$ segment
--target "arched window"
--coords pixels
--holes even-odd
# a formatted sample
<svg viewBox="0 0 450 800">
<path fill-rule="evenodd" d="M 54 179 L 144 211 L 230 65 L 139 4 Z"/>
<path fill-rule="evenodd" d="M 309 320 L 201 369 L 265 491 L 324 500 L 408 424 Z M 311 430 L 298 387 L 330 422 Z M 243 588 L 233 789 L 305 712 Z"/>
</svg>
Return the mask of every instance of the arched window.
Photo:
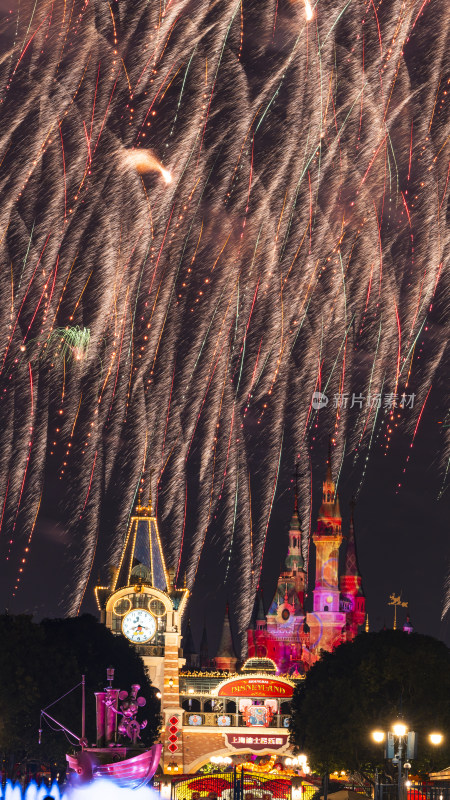
<svg viewBox="0 0 450 800">
<path fill-rule="evenodd" d="M 200 700 L 196 698 L 184 698 L 182 704 L 182 708 L 187 711 L 200 712 L 201 710 Z"/>
</svg>

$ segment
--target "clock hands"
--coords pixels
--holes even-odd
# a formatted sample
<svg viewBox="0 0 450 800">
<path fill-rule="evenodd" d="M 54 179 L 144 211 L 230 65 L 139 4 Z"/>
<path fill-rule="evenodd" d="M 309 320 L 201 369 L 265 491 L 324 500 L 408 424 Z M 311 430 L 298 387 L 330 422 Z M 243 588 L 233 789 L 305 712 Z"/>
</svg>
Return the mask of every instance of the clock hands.
<svg viewBox="0 0 450 800">
<path fill-rule="evenodd" d="M 156 630 L 156 622 L 151 614 L 146 611 L 130 611 L 124 620 L 122 629 L 124 634 L 132 641 L 136 643 L 140 643 L 148 641 L 152 638 Z"/>
</svg>

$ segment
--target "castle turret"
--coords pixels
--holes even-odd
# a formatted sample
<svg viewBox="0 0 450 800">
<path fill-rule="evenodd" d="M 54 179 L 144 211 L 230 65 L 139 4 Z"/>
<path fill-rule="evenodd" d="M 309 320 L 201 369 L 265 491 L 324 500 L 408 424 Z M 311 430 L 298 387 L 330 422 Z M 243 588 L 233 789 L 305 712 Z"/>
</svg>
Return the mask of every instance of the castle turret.
<svg viewBox="0 0 450 800">
<path fill-rule="evenodd" d="M 313 591 L 313 613 L 308 615 L 308 623 L 310 627 L 310 640 L 313 647 L 330 651 L 341 641 L 341 632 L 346 623 L 346 614 L 340 611 L 339 570 L 339 549 L 343 539 L 342 534 L 342 521 L 336 487 L 332 475 L 331 452 L 331 441 L 330 441 L 326 476 L 323 486 L 322 502 L 319 512 L 316 530 L 312 537 L 316 550 L 315 587 Z"/>
<path fill-rule="evenodd" d="M 341 601 L 341 607 L 347 614 L 347 639 L 352 639 L 357 635 L 359 627 L 365 624 L 365 598 L 362 589 L 362 584 L 357 557 L 356 543 L 355 538 L 354 515 L 355 502 L 353 499 L 350 504 L 351 510 L 351 514 L 347 544 L 344 574 L 340 577 Z"/>
<path fill-rule="evenodd" d="M 199 665 L 199 654 L 196 652 L 190 622 L 190 618 L 188 618 L 186 629 L 182 639 L 183 649 L 183 656 L 186 661 L 186 666 L 190 669 L 198 669 Z"/>
<path fill-rule="evenodd" d="M 256 608 L 256 612 L 255 619 L 256 630 L 266 630 L 267 626 L 267 622 L 266 617 L 264 611 L 263 598 L 262 591 L 258 590 L 255 604 Z"/>
<path fill-rule="evenodd" d="M 227 670 L 233 673 L 236 669 L 238 660 L 235 654 L 229 618 L 229 609 L 227 604 L 221 638 L 217 654 L 214 660 L 216 669 Z"/>
<path fill-rule="evenodd" d="M 285 562 L 285 567 L 281 575 L 282 579 L 288 579 L 295 590 L 300 609 L 303 609 L 303 605 L 305 586 L 305 577 L 304 560 L 302 550 L 303 533 L 301 523 L 298 507 L 297 486 L 295 491 L 294 512 L 290 523 L 288 553 Z"/>
<path fill-rule="evenodd" d="M 201 669 L 209 669 L 211 666 L 211 661 L 209 651 L 208 638 L 207 634 L 206 621 L 205 619 L 204 623 L 200 645 L 200 665 Z"/>
</svg>

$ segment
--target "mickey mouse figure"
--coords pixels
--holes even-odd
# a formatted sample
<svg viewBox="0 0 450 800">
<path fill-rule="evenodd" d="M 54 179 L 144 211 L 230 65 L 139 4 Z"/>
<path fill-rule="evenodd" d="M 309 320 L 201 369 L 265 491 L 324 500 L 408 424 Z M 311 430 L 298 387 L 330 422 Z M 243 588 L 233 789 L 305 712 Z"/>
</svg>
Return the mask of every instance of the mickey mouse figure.
<svg viewBox="0 0 450 800">
<path fill-rule="evenodd" d="M 120 691 L 119 698 L 122 701 L 120 705 L 120 711 L 114 711 L 122 717 L 118 725 L 118 732 L 129 737 L 134 745 L 140 737 L 140 732 L 147 726 L 147 719 L 140 723 L 136 720 L 136 715 L 140 707 L 145 706 L 146 700 L 143 696 L 137 697 L 140 686 L 137 684 L 132 684 L 130 696 L 127 691 Z"/>
</svg>

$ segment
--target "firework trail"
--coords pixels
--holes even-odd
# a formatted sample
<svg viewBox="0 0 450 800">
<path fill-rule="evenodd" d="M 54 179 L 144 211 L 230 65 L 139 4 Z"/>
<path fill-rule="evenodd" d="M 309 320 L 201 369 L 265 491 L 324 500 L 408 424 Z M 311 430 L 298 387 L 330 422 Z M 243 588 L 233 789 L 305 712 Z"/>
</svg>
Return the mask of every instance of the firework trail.
<svg viewBox="0 0 450 800">
<path fill-rule="evenodd" d="M 23 582 L 37 513 L 48 474 L 58 475 L 62 517 L 71 528 L 77 583 L 69 610 L 78 610 L 91 575 L 108 557 L 114 564 L 141 477 L 148 486 L 151 466 L 156 469 L 153 489 L 169 561 L 192 588 L 203 556 L 213 550 L 241 630 L 247 627 L 250 597 L 259 580 L 271 510 L 284 476 L 297 458 L 305 519 L 310 513 L 309 444 L 320 418 L 320 431 L 334 430 L 338 465 L 346 452 L 366 453 L 377 438 L 388 448 L 395 427 L 406 422 L 412 436 L 427 392 L 439 382 L 448 339 L 442 320 L 448 299 L 449 111 L 449 23 L 445 2 L 333 0 L 240 0 L 148 2 L 144 0 L 60 0 L 38 5 L 4 23 L 13 43 L 1 62 L 0 186 L 2 429 L 0 459 L 1 543 L 16 593 Z M 360 394 L 376 399 L 352 418 L 350 407 L 313 409 L 312 392 Z M 376 396 L 416 394 L 414 410 L 377 407 Z"/>
</svg>

